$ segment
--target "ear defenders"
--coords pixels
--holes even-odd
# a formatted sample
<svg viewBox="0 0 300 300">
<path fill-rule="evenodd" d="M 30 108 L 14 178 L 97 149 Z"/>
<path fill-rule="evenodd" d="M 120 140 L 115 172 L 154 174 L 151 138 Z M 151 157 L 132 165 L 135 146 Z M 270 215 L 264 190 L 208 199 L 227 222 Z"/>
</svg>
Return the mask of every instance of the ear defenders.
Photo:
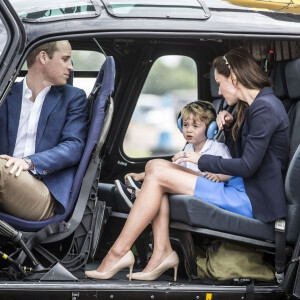
<svg viewBox="0 0 300 300">
<path fill-rule="evenodd" d="M 218 131 L 218 127 L 216 121 L 214 120 L 210 122 L 206 128 L 206 132 L 205 133 L 207 138 L 211 139 L 216 135 Z M 207 109 L 211 111 L 215 117 L 216 119 L 216 113 L 214 108 L 210 105 L 205 102 L 201 101 L 193 101 L 195 102 L 191 102 L 190 104 L 194 103 Z M 183 133 L 182 124 L 181 112 L 179 112 L 177 123 L 178 129 Z"/>
</svg>

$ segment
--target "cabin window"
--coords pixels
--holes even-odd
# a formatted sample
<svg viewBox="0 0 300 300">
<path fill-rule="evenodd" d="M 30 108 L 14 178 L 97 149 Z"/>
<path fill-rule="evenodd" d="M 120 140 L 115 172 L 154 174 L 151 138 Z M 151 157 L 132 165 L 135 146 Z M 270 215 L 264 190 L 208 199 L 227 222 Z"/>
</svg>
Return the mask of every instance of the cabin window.
<svg viewBox="0 0 300 300">
<path fill-rule="evenodd" d="M 186 56 L 169 55 L 161 57 L 155 61 L 146 80 L 141 93 L 139 97 L 126 134 L 123 147 L 124 152 L 128 157 L 135 158 L 165 156 L 172 155 L 184 147 L 185 141 L 177 127 L 177 116 L 182 107 L 189 102 L 197 100 L 197 69 L 195 61 L 191 58 Z"/>
<path fill-rule="evenodd" d="M 121 0 L 103 0 L 104 3 L 109 13 L 115 16 L 120 17 L 134 18 L 137 17 L 151 18 L 184 19 L 206 19 L 210 17 L 210 13 L 205 4 L 204 1 L 194 0 L 186 0 L 181 3 L 177 1 L 169 0 L 152 1 L 146 0 Z"/>
<path fill-rule="evenodd" d="M 72 50 L 72 58 L 74 70 L 74 75 L 73 86 L 80 88 L 84 90 L 88 96 L 92 90 L 98 73 L 105 60 L 105 56 L 101 53 L 96 51 L 76 50 Z"/>
<path fill-rule="evenodd" d="M 101 53 L 96 51 L 76 50 L 72 50 L 72 59 L 74 70 L 73 79 L 69 77 L 69 81 L 68 83 L 76 87 L 80 88 L 84 90 L 88 96 L 92 90 L 98 73 L 101 67 L 105 60 L 105 56 Z M 19 76 L 16 81 L 22 80 L 25 76 L 27 72 L 27 66 L 26 61 L 23 66 Z"/>
<path fill-rule="evenodd" d="M 8 39 L 7 32 L 7 31 L 4 24 L 3 23 L 1 19 L 0 20 L 0 58 L 2 55 L 2 53 L 6 45 Z"/>
<path fill-rule="evenodd" d="M 11 3 L 21 19 L 27 22 L 44 22 L 51 21 L 59 19 L 70 19 L 81 18 L 94 17 L 100 14 L 100 7 L 96 4 L 94 0 L 54 0 L 50 1 L 30 0 L 25 1 L 21 0 L 10 0 Z"/>
</svg>

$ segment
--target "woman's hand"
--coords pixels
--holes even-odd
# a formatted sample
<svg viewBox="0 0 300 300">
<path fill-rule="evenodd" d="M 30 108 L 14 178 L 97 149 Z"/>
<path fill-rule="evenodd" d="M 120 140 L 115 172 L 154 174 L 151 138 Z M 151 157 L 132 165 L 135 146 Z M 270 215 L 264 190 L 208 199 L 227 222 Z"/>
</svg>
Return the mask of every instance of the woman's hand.
<svg viewBox="0 0 300 300">
<path fill-rule="evenodd" d="M 206 176 L 205 178 L 210 180 L 214 182 L 219 182 L 221 181 L 219 176 L 217 175 L 219 174 L 215 174 L 210 172 L 205 171 L 207 172 L 205 172 Z"/>
<path fill-rule="evenodd" d="M 127 176 L 131 176 L 134 180 L 139 181 L 143 181 L 145 177 L 145 172 L 141 172 L 143 173 L 129 173 L 125 175 L 124 180 L 125 184 L 128 184 L 127 180 Z"/>
<path fill-rule="evenodd" d="M 179 160 L 178 163 L 181 164 L 181 163 L 186 161 L 187 162 L 191 162 L 195 164 L 198 164 L 198 162 L 201 156 L 201 154 L 193 151 L 181 151 L 179 152 L 173 156 L 172 160 L 173 162 Z"/>
<path fill-rule="evenodd" d="M 220 112 L 219 112 L 217 116 L 216 120 L 219 130 L 223 130 L 224 128 L 224 126 L 226 126 L 230 125 L 233 121 L 233 117 L 228 111 L 224 110 Z"/>
</svg>

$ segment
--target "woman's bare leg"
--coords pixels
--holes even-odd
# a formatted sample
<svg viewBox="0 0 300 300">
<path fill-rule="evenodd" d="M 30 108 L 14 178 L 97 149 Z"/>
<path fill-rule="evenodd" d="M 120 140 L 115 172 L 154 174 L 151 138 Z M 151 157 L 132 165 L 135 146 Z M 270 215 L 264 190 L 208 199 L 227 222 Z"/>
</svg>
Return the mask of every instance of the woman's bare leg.
<svg viewBox="0 0 300 300">
<path fill-rule="evenodd" d="M 154 243 L 153 253 L 148 263 L 143 272 L 150 272 L 158 266 L 173 250 L 170 242 L 169 235 L 169 213 L 170 209 L 169 204 L 168 195 L 164 194 L 162 198 L 161 205 L 159 210 L 157 214 L 152 221 L 152 224 Z M 165 166 L 174 169 L 184 171 L 188 173 L 200 176 L 202 175 L 197 172 L 193 171 L 192 170 L 173 163 L 171 167 L 168 161 L 161 159 L 155 159 L 155 165 Z"/>
<path fill-rule="evenodd" d="M 139 194 L 131 210 L 123 229 L 118 238 L 115 242 L 97 270 L 99 272 L 105 272 L 115 265 L 118 260 L 126 253 L 128 252 L 137 238 L 148 225 L 155 217 L 159 211 L 161 207 L 163 196 L 165 193 L 178 194 L 193 195 L 197 177 L 197 175 L 192 174 L 176 167 L 174 169 L 174 164 L 169 162 L 165 165 L 161 165 L 159 160 L 153 160 L 148 162 L 146 168 L 146 176 Z"/>
<path fill-rule="evenodd" d="M 154 243 L 153 253 L 148 263 L 143 272 L 150 272 L 154 269 L 173 251 L 172 248 L 169 237 L 169 202 L 167 194 L 164 194 L 162 198 L 161 205 L 159 210 L 157 214 L 152 221 L 152 224 Z M 187 171 L 188 173 L 198 175 L 199 177 L 199 173 L 186 168 L 176 164 L 172 164 L 172 169 Z M 168 161 L 161 159 L 156 159 L 155 162 L 156 166 L 158 165 L 162 166 L 171 167 Z M 140 191 L 138 189 L 135 194 L 138 196 Z"/>
<path fill-rule="evenodd" d="M 153 235 L 154 239 L 154 244 L 153 253 L 148 263 L 143 272 L 150 272 L 158 266 L 173 250 L 170 242 L 169 235 L 169 202 L 167 194 L 164 194 L 162 198 L 160 209 L 155 217 L 152 222 Z"/>
<path fill-rule="evenodd" d="M 190 169 L 179 164 L 172 163 L 171 162 L 164 159 L 154 159 L 150 161 L 149 160 L 149 164 L 155 164 L 155 166 L 160 166 L 183 171 L 187 173 L 192 174 L 198 176 L 204 177 L 201 173 L 194 171 Z"/>
</svg>

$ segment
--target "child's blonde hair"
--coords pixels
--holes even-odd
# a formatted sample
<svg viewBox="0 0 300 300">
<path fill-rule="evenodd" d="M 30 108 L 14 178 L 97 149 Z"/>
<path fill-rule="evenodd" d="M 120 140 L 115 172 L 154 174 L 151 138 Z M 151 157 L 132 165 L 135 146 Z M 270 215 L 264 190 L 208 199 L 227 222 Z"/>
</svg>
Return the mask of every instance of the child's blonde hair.
<svg viewBox="0 0 300 300">
<path fill-rule="evenodd" d="M 213 121 L 216 119 L 216 113 L 214 113 L 206 106 L 208 106 L 212 108 L 214 112 L 215 112 L 215 108 L 212 103 L 208 102 L 209 101 L 204 101 L 200 100 L 202 101 L 198 101 L 190 103 L 184 106 L 181 111 L 181 117 L 182 121 L 186 120 L 187 119 L 192 115 L 194 119 L 199 120 L 200 120 L 205 123 L 206 127 L 207 126 Z M 199 102 L 203 103 L 203 105 L 199 104 Z"/>
</svg>

